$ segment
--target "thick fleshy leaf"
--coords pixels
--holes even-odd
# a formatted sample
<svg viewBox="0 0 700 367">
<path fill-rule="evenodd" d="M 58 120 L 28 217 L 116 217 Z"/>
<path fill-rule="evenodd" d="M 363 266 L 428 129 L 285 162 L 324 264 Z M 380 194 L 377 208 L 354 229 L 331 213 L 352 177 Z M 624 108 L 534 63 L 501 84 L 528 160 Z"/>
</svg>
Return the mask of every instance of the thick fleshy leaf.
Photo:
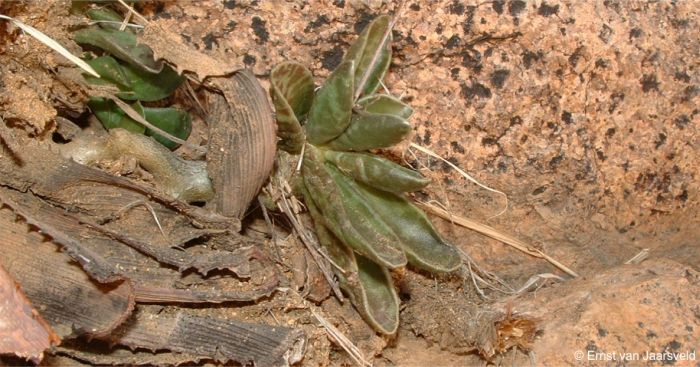
<svg viewBox="0 0 700 367">
<path fill-rule="evenodd" d="M 361 255 L 357 255 L 331 232 L 324 224 L 324 217 L 311 198 L 308 190 L 303 189 L 309 211 L 314 221 L 314 227 L 319 241 L 335 264 L 341 267 L 343 271 L 333 268 L 341 286 L 348 294 L 352 303 L 368 324 L 377 331 L 384 334 L 393 334 L 397 330 L 399 319 L 399 299 L 397 295 L 390 275 L 386 269 Z"/>
<path fill-rule="evenodd" d="M 358 181 L 381 190 L 396 193 L 410 192 L 420 190 L 429 184 L 430 180 L 426 178 L 416 171 L 406 168 L 386 159 L 373 154 L 332 151 L 328 149 L 325 153 L 326 160 L 332 163 L 343 172 Z"/>
<path fill-rule="evenodd" d="M 275 109 L 278 128 L 278 135 L 281 139 L 279 148 L 294 154 L 300 153 L 305 137 L 301 124 L 307 116 L 313 97 L 314 82 L 310 72 L 301 64 L 294 62 L 284 62 L 273 69 L 270 76 L 271 85 L 270 93 Z"/>
<path fill-rule="evenodd" d="M 389 147 L 402 141 L 411 130 L 410 124 L 405 120 L 398 116 L 382 114 L 376 114 L 361 111 L 353 114 L 350 125 L 342 134 L 335 139 L 327 143 L 327 147 L 334 150 L 347 151 L 362 151 L 372 149 Z"/>
<path fill-rule="evenodd" d="M 390 275 L 387 269 L 360 255 L 356 255 L 356 260 L 358 269 L 359 281 L 361 286 L 360 290 L 363 294 L 357 294 L 353 300 L 358 298 L 362 299 L 353 302 L 368 323 L 376 330 L 384 334 L 390 335 L 395 333 L 398 327 L 399 321 L 399 310 L 400 302 L 396 292 Z"/>
<path fill-rule="evenodd" d="M 380 83 L 389 67 L 391 56 L 391 45 L 392 37 L 390 28 L 391 24 L 391 17 L 387 16 L 379 16 L 372 21 L 364 30 L 356 41 L 348 50 L 343 61 L 355 61 L 355 88 L 363 88 L 359 94 L 361 96 L 373 94 L 378 88 Z M 364 86 L 359 86 L 364 77 L 366 81 Z"/>
<path fill-rule="evenodd" d="M 109 28 L 102 28 L 98 26 L 92 26 L 75 32 L 74 37 L 75 42 L 94 46 L 104 50 L 115 57 L 128 63 L 143 71 L 156 74 L 161 72 L 163 68 L 163 63 L 155 61 L 152 50 L 147 46 L 143 44 L 138 44 L 136 37 L 132 32 Z"/>
<path fill-rule="evenodd" d="M 115 85 L 121 92 L 116 95 L 124 100 L 156 101 L 168 97 L 184 81 L 184 77 L 179 75 L 169 66 L 165 66 L 160 73 L 156 74 L 146 72 L 127 64 L 121 64 L 116 60 L 110 56 L 104 56 L 85 61 L 95 69 L 102 78 L 97 78 L 87 75 L 84 77 L 89 83 L 101 85 Z"/>
<path fill-rule="evenodd" d="M 413 112 L 413 109 L 399 100 L 391 96 L 383 94 L 375 94 L 359 99 L 358 103 L 364 111 L 372 113 L 395 115 L 407 120 L 409 119 Z"/>
<path fill-rule="evenodd" d="M 145 118 L 148 122 L 170 134 L 185 141 L 189 136 L 191 131 L 191 119 L 189 114 L 185 111 L 172 107 L 166 108 L 144 108 Z M 155 132 L 150 129 L 146 129 L 146 135 L 151 136 L 157 141 L 166 147 L 172 150 L 178 148 L 179 144 L 171 141 Z"/>
<path fill-rule="evenodd" d="M 299 63 L 288 61 L 278 65 L 272 70 L 270 75 L 271 87 L 279 92 L 284 98 L 287 103 L 292 109 L 298 121 L 303 121 L 309 111 L 313 99 L 314 83 L 311 73 L 306 67 Z"/>
<path fill-rule="evenodd" d="M 122 22 L 123 18 L 119 14 L 112 10 L 108 8 L 91 8 L 86 11 L 86 15 L 92 20 L 95 21 L 118 22 Z M 100 27 L 104 28 L 108 28 L 119 29 L 120 25 L 112 23 L 100 23 Z"/>
<path fill-rule="evenodd" d="M 352 113 L 353 103 L 353 88 L 354 62 L 348 61 L 341 64 L 329 77 L 316 95 L 310 109 L 306 126 L 306 130 L 307 138 L 309 142 L 316 145 L 325 143 L 333 139 L 342 133 L 349 126 Z"/>
<path fill-rule="evenodd" d="M 302 174 L 305 186 L 314 202 L 323 214 L 326 227 L 347 245 L 357 252 L 384 266 L 394 269 L 406 265 L 406 257 L 399 249 L 398 238 L 388 226 L 379 217 L 358 191 L 357 184 L 334 167 L 323 162 L 322 154 L 317 148 L 307 144 Z"/>
<path fill-rule="evenodd" d="M 401 240 L 400 244 L 408 259 L 410 264 L 418 268 L 431 272 L 450 272 L 458 269 L 461 264 L 461 258 L 457 249 L 442 239 L 435 229 L 425 213 L 402 196 L 384 192 L 366 186 L 360 185 L 359 190 L 363 196 L 373 209 L 389 226 Z"/>
<path fill-rule="evenodd" d="M 88 106 L 100 121 L 107 129 L 122 128 L 132 132 L 144 134 L 145 130 L 145 127 L 127 116 L 113 101 L 102 98 L 91 98 L 88 103 Z M 143 117 L 145 115 L 144 110 L 140 103 L 137 101 L 130 106 Z"/>
</svg>

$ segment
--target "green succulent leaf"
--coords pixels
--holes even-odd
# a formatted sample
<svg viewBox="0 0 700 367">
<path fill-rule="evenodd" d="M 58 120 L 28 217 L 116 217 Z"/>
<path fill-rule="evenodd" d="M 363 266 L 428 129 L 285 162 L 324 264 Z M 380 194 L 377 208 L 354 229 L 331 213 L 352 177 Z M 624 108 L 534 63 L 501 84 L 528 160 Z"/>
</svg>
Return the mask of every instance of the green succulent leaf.
<svg viewBox="0 0 700 367">
<path fill-rule="evenodd" d="M 326 144 L 327 147 L 334 150 L 347 151 L 362 151 L 372 149 L 389 147 L 398 143 L 411 131 L 411 126 L 407 121 L 400 117 L 393 115 L 369 113 L 369 112 L 360 111 L 352 115 L 351 123 L 343 133 L 335 139 Z"/>
<path fill-rule="evenodd" d="M 91 98 L 88 103 L 88 106 L 103 125 L 106 129 L 122 128 L 135 133 L 143 134 L 145 131 L 145 127 L 127 116 L 113 101 L 103 98 Z M 130 106 L 142 116 L 145 116 L 143 106 L 137 101 Z"/>
<path fill-rule="evenodd" d="M 344 173 L 358 181 L 381 190 L 396 193 L 410 192 L 420 190 L 429 184 L 430 180 L 426 178 L 416 171 L 403 167 L 393 162 L 373 154 L 362 153 L 342 152 L 328 150 L 325 153 L 325 159 L 333 164 Z"/>
<path fill-rule="evenodd" d="M 304 159 L 302 176 L 310 197 L 323 214 L 326 227 L 347 245 L 357 252 L 384 266 L 392 269 L 404 266 L 407 260 L 403 252 L 398 249 L 398 238 L 373 210 L 369 204 L 360 194 L 356 183 L 332 166 L 324 163 L 322 153 L 316 148 L 311 145 L 307 145 Z"/>
<path fill-rule="evenodd" d="M 123 22 L 123 18 L 116 12 L 111 9 L 107 8 L 91 8 L 86 11 L 87 16 L 92 20 L 95 21 Z M 102 23 L 101 22 L 100 27 L 104 28 L 108 28 L 119 29 L 120 25 L 116 24 Z"/>
<path fill-rule="evenodd" d="M 366 81 L 358 95 L 369 95 L 374 93 L 379 88 L 380 83 L 389 67 L 391 56 L 391 45 L 392 37 L 390 28 L 391 24 L 391 17 L 387 16 L 379 16 L 372 21 L 364 30 L 356 41 L 348 50 L 344 58 L 344 62 L 351 61 L 355 61 L 355 88 L 360 88 L 361 81 L 366 77 Z"/>
<path fill-rule="evenodd" d="M 376 214 L 381 217 L 400 239 L 400 244 L 408 259 L 409 263 L 418 268 L 431 272 L 439 272 L 444 273 L 456 270 L 461 264 L 461 258 L 456 248 L 443 240 L 437 232 L 424 212 L 402 196 L 384 192 L 365 186 L 360 185 L 359 190 L 361 194 L 371 206 Z"/>
<path fill-rule="evenodd" d="M 156 101 L 168 97 L 184 81 L 184 77 L 179 75 L 169 66 L 165 66 L 160 73 L 156 74 L 145 72 L 130 65 L 121 64 L 116 60 L 110 56 L 104 56 L 85 61 L 99 73 L 102 78 L 96 78 L 85 74 L 85 78 L 89 83 L 99 85 L 115 85 L 121 92 L 116 95 L 126 100 Z"/>
<path fill-rule="evenodd" d="M 278 135 L 281 139 L 279 148 L 294 154 L 300 153 L 305 137 L 301 125 L 309 111 L 313 97 L 314 83 L 310 72 L 301 64 L 294 62 L 284 62 L 273 69 L 270 76 L 271 85 L 270 94 L 275 108 L 278 127 Z"/>
<path fill-rule="evenodd" d="M 360 288 L 354 288 L 355 297 L 351 299 L 365 319 L 374 329 L 384 334 L 390 335 L 395 333 L 398 327 L 399 321 L 399 310 L 400 302 L 395 290 L 391 277 L 387 269 L 360 255 L 356 255 Z"/>
<path fill-rule="evenodd" d="M 317 93 L 311 106 L 306 127 L 307 138 L 310 143 L 318 145 L 328 142 L 339 135 L 347 128 L 350 123 L 353 105 L 353 89 L 354 61 L 348 61 L 342 63 L 329 77 Z"/>
<path fill-rule="evenodd" d="M 359 99 L 358 103 L 364 111 L 381 114 L 387 114 L 401 117 L 407 121 L 413 113 L 413 109 L 399 100 L 391 96 L 382 94 L 375 94 Z"/>
<path fill-rule="evenodd" d="M 307 198 L 307 205 L 314 222 L 315 230 L 319 241 L 335 264 L 341 267 L 343 271 L 334 270 L 339 280 L 340 285 L 349 295 L 352 303 L 370 326 L 380 333 L 391 335 L 396 332 L 399 321 L 399 299 L 394 288 L 391 276 L 385 268 L 360 255 L 356 254 L 325 227 L 323 216 L 310 198 L 308 191 L 304 189 L 303 193 Z"/>
<path fill-rule="evenodd" d="M 145 119 L 152 124 L 170 134 L 183 140 L 187 140 L 191 132 L 191 118 L 188 112 L 172 107 L 166 108 L 144 108 Z M 146 129 L 146 135 L 151 136 L 157 141 L 166 147 L 172 150 L 178 148 L 180 144 L 173 142 L 150 129 Z"/>
<path fill-rule="evenodd" d="M 138 44 L 136 37 L 133 33 L 107 27 L 92 26 L 75 32 L 74 37 L 75 42 L 95 46 L 107 52 L 117 58 L 130 64 L 143 71 L 155 74 L 161 73 L 164 63 L 155 61 L 152 50 L 147 46 L 143 44 Z"/>
</svg>

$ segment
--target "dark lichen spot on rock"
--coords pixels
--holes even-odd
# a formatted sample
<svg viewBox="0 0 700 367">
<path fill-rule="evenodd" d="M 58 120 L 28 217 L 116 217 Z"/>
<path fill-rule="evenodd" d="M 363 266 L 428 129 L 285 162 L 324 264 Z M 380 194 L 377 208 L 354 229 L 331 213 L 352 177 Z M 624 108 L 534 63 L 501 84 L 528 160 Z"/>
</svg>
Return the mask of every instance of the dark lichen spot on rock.
<svg viewBox="0 0 700 367">
<path fill-rule="evenodd" d="M 482 59 L 481 54 L 479 51 L 472 49 L 468 49 L 461 53 L 462 57 L 462 65 L 472 70 L 475 74 L 479 74 L 482 69 L 482 65 L 481 61 Z"/>
<path fill-rule="evenodd" d="M 662 133 L 657 134 L 657 138 L 654 143 L 655 145 L 655 149 L 657 149 L 663 145 L 666 142 L 667 138 L 666 134 Z"/>
<path fill-rule="evenodd" d="M 685 202 L 688 200 L 688 191 L 684 189 L 676 198 L 676 199 L 680 201 Z"/>
<path fill-rule="evenodd" d="M 460 74 L 460 68 L 453 68 L 450 70 L 451 78 L 454 80 L 458 80 L 460 77 L 459 72 Z"/>
<path fill-rule="evenodd" d="M 680 129 L 684 129 L 690 122 L 690 118 L 687 114 L 682 114 L 674 119 L 674 123 L 676 127 Z"/>
<path fill-rule="evenodd" d="M 460 15 L 464 14 L 465 10 L 465 7 L 460 0 L 453 0 L 451 4 L 449 5 L 448 9 L 449 13 L 453 14 Z"/>
<path fill-rule="evenodd" d="M 450 144 L 453 151 L 459 153 L 465 153 L 465 151 L 463 147 L 456 141 L 452 141 Z"/>
<path fill-rule="evenodd" d="M 431 141 L 431 131 L 428 129 L 427 128 L 423 137 L 423 141 L 422 143 L 427 146 L 428 145 L 430 145 Z"/>
<path fill-rule="evenodd" d="M 616 129 L 614 128 L 610 128 L 606 131 L 605 135 L 609 138 L 613 137 L 615 135 L 616 131 Z"/>
<path fill-rule="evenodd" d="M 602 58 L 598 58 L 595 63 L 595 67 L 597 68 L 606 69 L 609 65 L 609 60 Z"/>
<path fill-rule="evenodd" d="M 256 16 L 252 18 L 252 28 L 257 38 L 257 43 L 260 44 L 266 43 L 269 39 L 269 33 L 266 28 L 266 22 L 259 17 Z"/>
<path fill-rule="evenodd" d="M 354 30 L 356 34 L 360 34 L 364 29 L 372 20 L 375 16 L 364 11 L 360 11 L 358 19 L 355 23 L 354 26 Z"/>
<path fill-rule="evenodd" d="M 508 77 L 509 77 L 510 71 L 506 69 L 498 69 L 500 70 L 496 70 L 491 74 L 490 79 L 490 81 L 492 86 L 497 89 L 501 89 L 504 85 Z"/>
<path fill-rule="evenodd" d="M 657 80 L 657 76 L 654 74 L 644 74 L 640 82 L 642 89 L 643 92 L 646 93 L 652 90 L 654 90 L 658 91 L 659 82 Z"/>
<path fill-rule="evenodd" d="M 471 5 L 466 7 L 466 19 L 462 24 L 462 29 L 465 35 L 466 34 L 472 33 L 472 29 L 474 18 L 476 11 L 476 6 Z"/>
<path fill-rule="evenodd" d="M 335 69 L 341 62 L 344 54 L 343 47 L 335 46 L 333 49 L 322 52 L 322 60 L 321 60 L 323 68 L 331 71 Z"/>
<path fill-rule="evenodd" d="M 420 11 L 420 9 L 421 9 L 419 4 L 418 3 L 414 3 L 410 5 L 409 8 L 414 11 Z"/>
<path fill-rule="evenodd" d="M 527 50 L 523 52 L 522 57 L 523 63 L 526 69 L 529 69 L 533 63 L 534 62 L 539 61 L 543 56 L 543 54 L 540 50 L 536 53 Z"/>
<path fill-rule="evenodd" d="M 582 52 L 585 48 L 582 46 L 578 46 L 575 51 L 569 56 L 568 61 L 572 68 L 576 68 L 578 61 L 582 56 L 583 58 Z"/>
<path fill-rule="evenodd" d="M 443 33 L 444 29 L 442 23 L 440 23 L 436 26 L 435 31 L 435 33 L 439 35 Z"/>
<path fill-rule="evenodd" d="M 237 22 L 233 20 L 229 21 L 224 29 L 225 32 L 228 33 L 232 31 L 236 28 L 237 24 Z"/>
<path fill-rule="evenodd" d="M 212 50 L 214 42 L 215 43 L 216 43 L 218 47 L 218 43 L 215 36 L 211 33 L 206 34 L 202 39 L 203 44 L 204 43 L 206 51 L 207 50 Z"/>
<path fill-rule="evenodd" d="M 684 89 L 682 101 L 684 102 L 688 102 L 689 101 L 700 93 L 700 88 L 696 86 L 689 86 Z"/>
<path fill-rule="evenodd" d="M 542 2 L 539 8 L 537 13 L 542 16 L 549 17 L 549 16 L 557 14 L 559 10 L 559 6 L 558 4 L 553 6 L 550 5 L 545 2 Z"/>
<path fill-rule="evenodd" d="M 557 155 L 550 160 L 548 164 L 551 169 L 554 169 L 563 161 L 564 157 L 563 155 Z"/>
<path fill-rule="evenodd" d="M 252 55 L 246 54 L 245 54 L 243 58 L 243 63 L 247 66 L 251 66 L 255 65 L 256 61 L 256 57 Z"/>
<path fill-rule="evenodd" d="M 491 146 L 498 145 L 498 142 L 496 138 L 487 136 L 487 137 L 482 138 L 481 144 L 484 146 Z"/>
<path fill-rule="evenodd" d="M 522 119 L 520 116 L 515 116 L 511 118 L 509 122 L 509 127 L 512 127 L 516 125 L 522 125 L 523 120 Z"/>
<path fill-rule="evenodd" d="M 587 343 L 586 348 L 587 351 L 595 352 L 599 352 L 599 348 L 598 347 L 593 340 L 591 340 Z"/>
<path fill-rule="evenodd" d="M 602 150 L 598 149 L 596 152 L 597 158 L 601 161 L 605 161 L 607 158 Z"/>
<path fill-rule="evenodd" d="M 333 0 L 333 5 L 339 8 L 344 8 L 345 6 L 345 1 L 343 0 L 335 0 L 334 2 Z"/>
<path fill-rule="evenodd" d="M 634 38 L 638 38 L 642 36 L 643 35 L 643 31 L 639 28 L 638 28 L 634 27 L 636 28 L 631 29 L 629 34 L 629 38 L 631 39 Z"/>
<path fill-rule="evenodd" d="M 491 90 L 489 88 L 478 82 L 473 80 L 470 85 L 465 84 L 467 83 L 462 84 L 461 89 L 461 94 L 464 98 L 471 99 L 475 97 L 488 98 L 492 96 Z"/>
<path fill-rule="evenodd" d="M 604 24 L 603 27 L 599 33 L 598 37 L 605 43 L 609 43 L 611 37 L 614 32 L 613 29 L 606 24 Z"/>
<path fill-rule="evenodd" d="M 683 72 L 679 71 L 674 74 L 674 79 L 677 81 L 681 81 L 687 83 L 691 82 L 690 81 L 690 76 L 685 72 Z"/>
<path fill-rule="evenodd" d="M 622 92 L 614 92 L 613 94 L 612 92 L 610 99 L 611 99 L 611 103 L 608 109 L 608 112 L 611 113 L 615 111 L 615 110 L 618 106 L 624 99 L 626 95 Z"/>
<path fill-rule="evenodd" d="M 316 19 L 308 23 L 304 30 L 305 33 L 307 33 L 314 29 L 330 23 L 328 17 L 324 14 L 320 14 L 322 15 L 318 15 Z"/>
<path fill-rule="evenodd" d="M 604 337 L 608 335 L 608 331 L 605 329 L 601 327 L 598 327 L 598 334 L 600 337 Z"/>
<path fill-rule="evenodd" d="M 563 111 L 561 117 L 562 121 L 567 124 L 573 124 L 574 122 L 573 117 L 571 112 L 567 111 Z"/>
<path fill-rule="evenodd" d="M 545 192 L 547 188 L 546 186 L 541 186 L 532 191 L 532 195 L 535 196 L 539 195 Z"/>
<path fill-rule="evenodd" d="M 492 3 L 492 8 L 496 13 L 500 15 L 502 14 L 504 9 L 504 5 L 505 1 L 503 0 L 494 0 Z"/>
<path fill-rule="evenodd" d="M 525 1 L 519 0 L 513 0 L 515 1 L 510 1 L 508 4 L 508 12 L 511 16 L 516 17 L 525 9 L 526 5 Z"/>
<path fill-rule="evenodd" d="M 451 49 L 460 44 L 461 39 L 460 38 L 458 35 L 453 35 L 453 36 L 449 38 L 445 44 L 445 48 L 450 49 Z"/>
<path fill-rule="evenodd" d="M 223 4 L 225 9 L 232 9 L 236 7 L 237 5 L 235 0 L 224 0 Z"/>
</svg>

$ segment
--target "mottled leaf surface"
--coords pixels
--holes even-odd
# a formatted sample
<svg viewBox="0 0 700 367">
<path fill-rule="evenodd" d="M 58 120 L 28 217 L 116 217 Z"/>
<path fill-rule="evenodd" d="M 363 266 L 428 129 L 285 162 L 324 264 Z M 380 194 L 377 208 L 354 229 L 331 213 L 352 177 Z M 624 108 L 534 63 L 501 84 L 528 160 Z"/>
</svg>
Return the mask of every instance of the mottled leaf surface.
<svg viewBox="0 0 700 367">
<path fill-rule="evenodd" d="M 309 142 L 316 145 L 325 143 L 340 135 L 348 126 L 351 118 L 353 105 L 353 88 L 354 62 L 348 61 L 342 63 L 330 76 L 325 83 L 317 93 L 311 106 L 306 127 L 307 138 Z"/>
<path fill-rule="evenodd" d="M 389 67 L 391 56 L 391 42 L 392 38 L 391 33 L 388 29 L 391 25 L 391 18 L 388 16 L 379 16 L 368 25 L 355 42 L 349 49 L 345 56 L 344 61 L 354 61 L 356 66 L 355 74 L 355 88 L 360 88 L 360 84 L 364 77 L 366 81 L 359 95 L 369 95 L 375 92 Z"/>
<path fill-rule="evenodd" d="M 358 181 L 378 189 L 385 191 L 397 193 L 409 192 L 419 190 L 430 184 L 430 180 L 426 178 L 416 171 L 406 168 L 379 156 L 373 154 L 333 151 L 329 150 L 325 152 L 325 159 L 332 163 L 343 172 Z"/>
<path fill-rule="evenodd" d="M 405 120 L 400 117 L 392 115 L 368 113 L 369 112 L 359 112 L 353 114 L 351 122 L 347 129 L 339 136 L 325 145 L 330 149 L 342 151 L 363 151 L 371 149 L 383 148 L 391 146 L 400 142 L 410 133 L 411 125 Z"/>
<path fill-rule="evenodd" d="M 74 41 L 81 44 L 86 44 L 97 47 L 105 51 L 119 59 L 128 63 L 144 71 L 157 74 L 161 72 L 163 66 L 163 62 L 155 62 L 153 52 L 147 45 L 137 43 L 136 35 L 128 31 L 121 31 L 108 27 L 102 28 L 98 26 L 92 26 L 81 30 L 74 33 Z"/>
</svg>

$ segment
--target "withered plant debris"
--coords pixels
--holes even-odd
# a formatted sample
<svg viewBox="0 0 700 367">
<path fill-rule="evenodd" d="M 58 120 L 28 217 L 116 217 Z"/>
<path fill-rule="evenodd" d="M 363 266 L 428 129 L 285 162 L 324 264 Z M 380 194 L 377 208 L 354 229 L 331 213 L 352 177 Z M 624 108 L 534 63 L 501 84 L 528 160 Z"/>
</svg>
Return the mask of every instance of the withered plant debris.
<svg viewBox="0 0 700 367">
<path fill-rule="evenodd" d="M 16 215 L 8 208 L 0 209 L 0 235 L 3 239 L 3 256 L 0 260 L 0 264 L 21 284 L 32 304 L 39 308 L 42 314 L 60 338 L 69 338 L 84 335 L 95 337 L 107 335 L 127 318 L 134 306 L 134 296 L 133 289 L 129 281 L 119 281 L 101 284 L 91 280 L 88 275 L 77 266 L 71 263 L 71 258 L 65 254 L 56 251 L 56 247 L 53 243 L 45 241 L 44 236 L 34 231 L 20 219 L 15 220 Z"/>
<path fill-rule="evenodd" d="M 207 159 L 207 170 L 213 182 L 215 197 L 210 203 L 220 214 L 241 219 L 245 214 L 249 204 L 256 196 L 268 178 L 273 166 L 276 150 L 276 126 L 265 92 L 250 71 L 241 71 L 228 78 L 213 78 L 212 82 L 222 93 L 210 93 L 209 115 L 207 119 L 209 126 L 209 139 Z"/>
<path fill-rule="evenodd" d="M 12 355 L 37 363 L 42 359 L 44 351 L 54 345 L 60 344 L 60 339 L 54 332 L 49 325 L 35 309 L 22 291 L 19 286 L 0 264 L 0 355 Z M 0 215 L 0 220 L 4 219 Z"/>
<path fill-rule="evenodd" d="M 215 316 L 200 316 L 186 309 L 176 309 L 150 305 L 139 305 L 130 318 L 111 335 L 110 340 L 132 348 L 145 348 L 153 351 L 165 349 L 208 357 L 221 362 L 235 361 L 242 364 L 253 363 L 260 366 L 285 366 L 301 361 L 306 339 L 301 331 L 287 327 L 252 324 Z"/>
</svg>

